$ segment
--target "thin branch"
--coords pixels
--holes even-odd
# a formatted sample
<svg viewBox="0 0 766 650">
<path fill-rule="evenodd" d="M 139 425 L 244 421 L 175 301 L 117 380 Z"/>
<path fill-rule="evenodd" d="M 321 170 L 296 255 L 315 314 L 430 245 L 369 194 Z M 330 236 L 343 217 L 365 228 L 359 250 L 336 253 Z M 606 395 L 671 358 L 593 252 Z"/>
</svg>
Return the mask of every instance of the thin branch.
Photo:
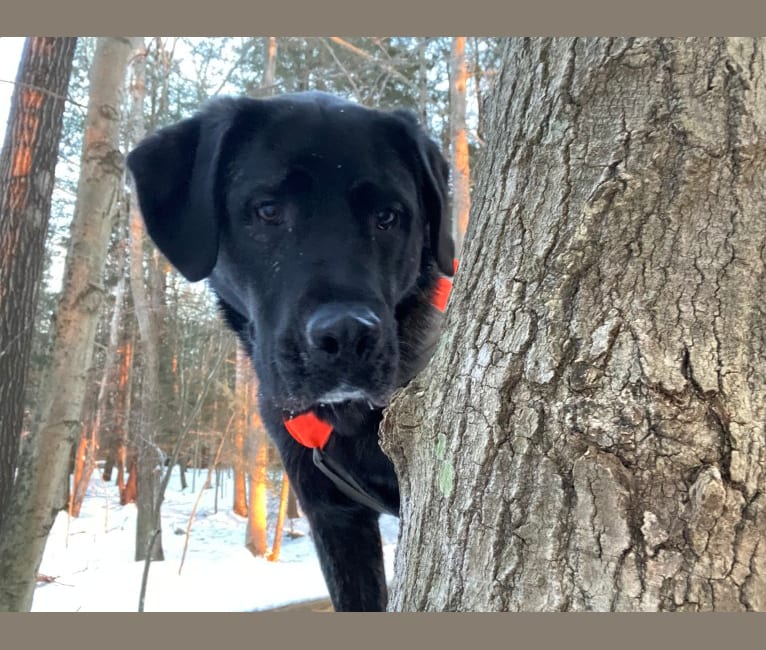
<svg viewBox="0 0 766 650">
<path fill-rule="evenodd" d="M 220 442 L 213 462 L 208 469 L 208 477 L 199 492 L 188 521 L 186 532 L 185 541 L 181 559 L 178 571 L 178 576 L 182 572 L 189 543 L 191 530 L 196 514 L 200 502 L 210 478 L 213 469 L 217 468 L 220 458 L 224 443 L 228 436 L 230 431 L 231 425 L 237 413 L 235 410 L 230 417 L 223 435 Z"/>
<path fill-rule="evenodd" d="M 240 66 L 243 63 L 246 56 L 252 48 L 256 41 L 255 37 L 250 39 L 250 40 L 244 43 L 242 51 L 238 59 L 229 70 L 218 87 L 212 94 L 214 96 L 219 94 L 223 88 L 229 81 L 232 75 Z"/>
<path fill-rule="evenodd" d="M 360 48 L 337 36 L 330 37 L 330 39 L 333 42 L 367 60 L 387 70 L 408 87 L 415 91 L 419 90 L 413 83 L 411 79 L 408 78 L 398 71 L 393 63 L 380 60 L 368 52 Z"/>
<path fill-rule="evenodd" d="M 80 108 L 84 113 L 87 109 L 87 106 L 75 101 L 69 96 L 64 96 L 54 92 L 49 89 L 32 84 L 21 82 L 14 80 L 0 79 L 0 83 L 3 83 L 26 88 L 32 89 L 55 99 L 63 100 L 67 103 Z"/>
<path fill-rule="evenodd" d="M 353 77 L 351 74 L 338 58 L 330 44 L 328 43 L 326 38 L 320 38 L 321 43 L 328 51 L 337 65 L 345 76 L 347 80 L 353 88 L 354 95 L 359 102 L 363 101 L 362 95 L 359 88 L 354 81 Z"/>
<path fill-rule="evenodd" d="M 144 562 L 144 568 L 140 590 L 139 605 L 139 612 L 143 611 L 145 593 L 148 580 L 149 569 L 152 561 L 152 550 L 156 539 L 161 531 L 161 507 L 166 489 L 171 477 L 172 471 L 183 443 L 191 428 L 191 425 L 199 412 L 215 376 L 226 354 L 225 345 L 222 341 L 219 350 L 219 356 L 213 368 L 207 377 L 188 422 L 185 425 L 174 446 L 169 459 L 166 471 L 159 489 L 155 508 L 152 519 L 156 523 L 156 527 L 152 532 Z"/>
</svg>

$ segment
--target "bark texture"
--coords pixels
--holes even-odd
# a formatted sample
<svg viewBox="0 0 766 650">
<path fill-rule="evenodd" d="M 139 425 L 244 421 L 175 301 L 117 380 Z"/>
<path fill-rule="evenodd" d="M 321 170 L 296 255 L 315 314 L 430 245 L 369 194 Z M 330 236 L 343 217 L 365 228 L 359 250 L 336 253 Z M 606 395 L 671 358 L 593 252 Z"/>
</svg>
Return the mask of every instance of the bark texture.
<svg viewBox="0 0 766 650">
<path fill-rule="evenodd" d="M 71 448 L 83 426 L 81 417 L 104 290 L 101 283 L 110 234 L 114 224 L 124 171 L 123 157 L 119 150 L 120 107 L 129 47 L 125 38 L 99 38 L 91 69 L 89 97 L 76 202 L 64 275 L 64 283 L 57 307 L 50 367 L 44 380 L 39 431 L 34 432 L 30 455 L 23 462 L 13 491 L 13 501 L 0 545 L 0 580 L 5 587 L 0 609 L 25 610 L 31 606 L 36 572 L 41 561 L 46 539 L 58 508 L 57 499 L 62 487 L 68 484 Z"/>
<path fill-rule="evenodd" d="M 383 446 L 396 463 L 402 487 L 402 527 L 390 607 L 395 610 L 765 610 L 766 606 L 766 190 L 766 73 L 763 39 L 509 39 L 487 117 L 487 149 L 479 166 L 472 218 L 443 338 L 431 366 L 396 399 L 382 427 Z"/>
<path fill-rule="evenodd" d="M 31 37 L 26 41 L 15 84 L 0 162 L 0 526 L 8 505 L 14 480 L 23 421 L 24 394 L 44 259 L 44 252 L 65 103 L 76 44 L 76 38 Z"/>
</svg>

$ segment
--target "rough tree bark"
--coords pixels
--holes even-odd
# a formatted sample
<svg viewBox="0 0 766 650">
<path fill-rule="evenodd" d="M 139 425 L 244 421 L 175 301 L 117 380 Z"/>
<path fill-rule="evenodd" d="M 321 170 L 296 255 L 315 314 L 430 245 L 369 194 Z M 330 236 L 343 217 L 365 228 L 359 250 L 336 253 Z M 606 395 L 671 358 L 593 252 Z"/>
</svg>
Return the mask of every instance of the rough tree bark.
<svg viewBox="0 0 766 650">
<path fill-rule="evenodd" d="M 66 98 L 76 43 L 76 38 L 30 37 L 25 43 L 14 89 L 0 162 L 0 526 L 8 505 L 14 480 L 23 421 L 24 394 L 44 259 L 44 248 L 49 219 L 52 193 Z"/>
<path fill-rule="evenodd" d="M 396 464 L 402 487 L 402 525 L 391 604 L 393 610 L 766 610 L 766 241 L 766 43 L 761 39 L 511 39 L 504 44 L 503 63 L 487 117 L 487 150 L 479 166 L 474 210 L 442 342 L 430 367 L 395 399 L 382 428 L 383 445 Z"/>
<path fill-rule="evenodd" d="M 123 38 L 103 38 L 98 41 L 90 74 L 90 86 L 77 195 L 65 268 L 63 288 L 58 302 L 53 334 L 52 359 L 43 384 L 39 430 L 35 432 L 30 454 L 24 460 L 13 493 L 13 503 L 0 546 L 2 561 L 2 579 L 11 609 L 27 610 L 31 604 L 36 572 L 42 558 L 46 539 L 57 510 L 56 498 L 68 479 L 71 449 L 82 427 L 81 419 L 96 332 L 104 290 L 101 283 L 109 239 L 114 223 L 124 170 L 123 157 L 119 150 L 120 105 L 129 50 L 128 41 Z"/>
</svg>

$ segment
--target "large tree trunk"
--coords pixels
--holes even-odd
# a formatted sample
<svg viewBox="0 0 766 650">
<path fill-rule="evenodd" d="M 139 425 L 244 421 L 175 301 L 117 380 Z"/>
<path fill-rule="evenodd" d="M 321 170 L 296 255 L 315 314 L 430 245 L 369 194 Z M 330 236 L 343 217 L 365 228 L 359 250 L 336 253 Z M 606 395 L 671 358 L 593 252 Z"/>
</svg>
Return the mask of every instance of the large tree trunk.
<svg viewBox="0 0 766 650">
<path fill-rule="evenodd" d="M 25 43 L 14 89 L 0 162 L 0 528 L 8 506 L 13 486 L 24 415 L 24 398 L 44 256 L 44 248 L 49 219 L 55 172 L 67 93 L 76 43 L 76 38 L 31 37 Z"/>
<path fill-rule="evenodd" d="M 487 151 L 479 167 L 474 210 L 442 342 L 430 367 L 397 398 L 383 426 L 383 444 L 395 461 L 402 488 L 402 526 L 391 605 L 394 610 L 766 610 L 766 257 L 766 76 L 763 39 L 511 39 L 505 45 L 502 68 L 487 117 Z"/>
</svg>

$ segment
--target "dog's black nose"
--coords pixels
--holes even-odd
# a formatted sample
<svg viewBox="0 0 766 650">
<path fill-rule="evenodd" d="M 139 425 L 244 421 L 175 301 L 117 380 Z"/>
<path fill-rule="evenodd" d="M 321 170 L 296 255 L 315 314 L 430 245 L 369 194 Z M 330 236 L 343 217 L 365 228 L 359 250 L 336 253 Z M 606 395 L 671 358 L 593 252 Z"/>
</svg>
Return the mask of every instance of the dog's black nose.
<svg viewBox="0 0 766 650">
<path fill-rule="evenodd" d="M 306 336 L 310 351 L 315 355 L 336 358 L 351 358 L 362 359 L 370 352 L 377 348 L 382 329 L 381 319 L 367 306 L 343 303 L 324 304 L 311 314 L 306 325 Z"/>
</svg>

